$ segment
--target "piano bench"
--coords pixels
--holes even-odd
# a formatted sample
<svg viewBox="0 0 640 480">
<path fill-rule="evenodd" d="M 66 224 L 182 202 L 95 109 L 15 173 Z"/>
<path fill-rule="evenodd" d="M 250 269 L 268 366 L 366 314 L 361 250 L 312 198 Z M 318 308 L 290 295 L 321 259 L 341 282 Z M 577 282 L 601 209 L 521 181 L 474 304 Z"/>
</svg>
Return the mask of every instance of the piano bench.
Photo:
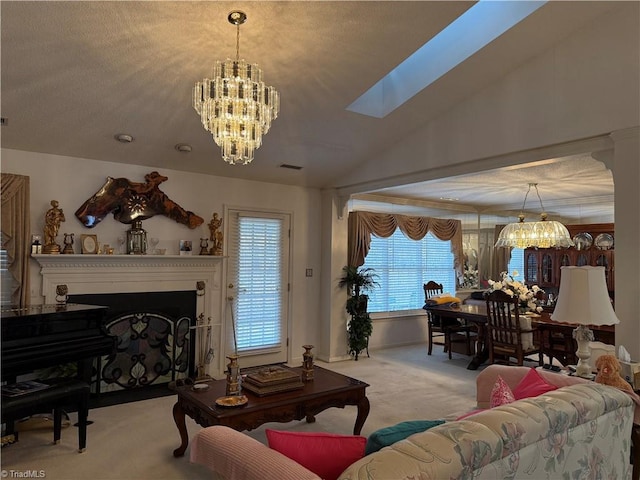
<svg viewBox="0 0 640 480">
<path fill-rule="evenodd" d="M 86 433 L 90 387 L 85 381 L 71 380 L 58 383 L 54 383 L 48 388 L 14 397 L 3 397 L 1 408 L 2 423 L 6 423 L 8 434 L 14 434 L 14 420 L 38 413 L 53 410 L 54 414 L 54 443 L 58 443 L 61 437 L 62 411 L 64 407 L 72 405 L 77 407 L 78 419 L 79 452 L 83 452 L 86 447 Z"/>
</svg>

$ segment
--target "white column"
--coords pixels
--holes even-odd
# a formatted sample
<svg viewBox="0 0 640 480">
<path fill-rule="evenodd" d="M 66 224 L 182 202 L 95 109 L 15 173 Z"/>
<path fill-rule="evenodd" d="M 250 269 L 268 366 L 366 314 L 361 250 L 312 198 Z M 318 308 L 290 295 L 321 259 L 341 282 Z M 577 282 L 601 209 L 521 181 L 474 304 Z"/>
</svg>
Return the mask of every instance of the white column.
<svg viewBox="0 0 640 480">
<path fill-rule="evenodd" d="M 615 246 L 615 310 L 620 322 L 616 327 L 616 345 L 624 345 L 634 361 L 640 361 L 640 126 L 612 132 L 611 137 L 614 143 L 613 160 L 613 172 L 615 196 Z"/>
<path fill-rule="evenodd" d="M 342 269 L 347 263 L 347 221 L 348 215 L 346 203 L 338 197 L 335 190 L 324 190 L 322 198 L 322 253 L 321 302 L 321 326 L 320 330 L 321 346 L 317 352 L 318 358 L 327 362 L 349 359 L 347 351 L 346 313 L 345 308 L 347 296 L 345 289 L 338 288 L 339 279 L 342 275 Z"/>
</svg>

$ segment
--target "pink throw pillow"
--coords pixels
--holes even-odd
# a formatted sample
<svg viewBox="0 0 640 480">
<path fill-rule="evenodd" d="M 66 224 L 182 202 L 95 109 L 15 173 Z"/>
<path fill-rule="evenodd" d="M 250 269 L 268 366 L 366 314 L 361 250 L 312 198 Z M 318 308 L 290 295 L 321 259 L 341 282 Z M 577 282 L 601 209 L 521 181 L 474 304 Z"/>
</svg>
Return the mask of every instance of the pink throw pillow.
<svg viewBox="0 0 640 480">
<path fill-rule="evenodd" d="M 547 382 L 538 372 L 535 368 L 531 368 L 529 372 L 525 376 L 513 390 L 513 394 L 516 400 L 524 398 L 534 397 L 550 391 L 556 390 L 558 387 Z"/>
<path fill-rule="evenodd" d="M 490 396 L 490 408 L 511 403 L 515 401 L 515 397 L 511 389 L 508 385 L 500 375 L 498 375 Z"/>
<path fill-rule="evenodd" d="M 358 436 L 333 434 L 320 432 L 316 433 L 306 432 L 290 432 L 265 429 L 269 447 L 279 452 L 303 466 L 325 480 L 336 480 L 341 473 L 349 466 L 365 455 L 366 437 Z"/>
</svg>

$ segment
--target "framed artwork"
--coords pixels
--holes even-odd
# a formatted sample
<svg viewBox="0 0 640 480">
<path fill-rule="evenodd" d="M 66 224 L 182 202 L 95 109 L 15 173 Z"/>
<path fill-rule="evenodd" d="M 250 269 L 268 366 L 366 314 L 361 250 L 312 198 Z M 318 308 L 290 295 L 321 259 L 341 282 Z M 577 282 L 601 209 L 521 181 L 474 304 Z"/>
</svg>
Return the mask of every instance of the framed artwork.
<svg viewBox="0 0 640 480">
<path fill-rule="evenodd" d="M 179 247 L 180 256 L 181 255 L 191 255 L 192 253 L 192 242 L 188 240 L 180 240 Z"/>
<path fill-rule="evenodd" d="M 81 248 L 82 254 L 98 254 L 98 244 L 97 235 L 93 234 L 81 234 Z"/>
</svg>

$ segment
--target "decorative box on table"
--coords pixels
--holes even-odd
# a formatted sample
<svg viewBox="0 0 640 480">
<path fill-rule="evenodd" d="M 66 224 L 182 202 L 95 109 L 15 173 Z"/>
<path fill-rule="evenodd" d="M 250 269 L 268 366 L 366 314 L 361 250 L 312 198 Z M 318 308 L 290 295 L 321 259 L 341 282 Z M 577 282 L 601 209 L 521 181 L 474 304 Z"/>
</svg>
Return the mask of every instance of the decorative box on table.
<svg viewBox="0 0 640 480">
<path fill-rule="evenodd" d="M 243 388 L 259 396 L 289 391 L 303 388 L 304 385 L 301 380 L 300 373 L 285 367 L 275 366 L 271 366 L 247 375 L 244 379 Z"/>
</svg>

